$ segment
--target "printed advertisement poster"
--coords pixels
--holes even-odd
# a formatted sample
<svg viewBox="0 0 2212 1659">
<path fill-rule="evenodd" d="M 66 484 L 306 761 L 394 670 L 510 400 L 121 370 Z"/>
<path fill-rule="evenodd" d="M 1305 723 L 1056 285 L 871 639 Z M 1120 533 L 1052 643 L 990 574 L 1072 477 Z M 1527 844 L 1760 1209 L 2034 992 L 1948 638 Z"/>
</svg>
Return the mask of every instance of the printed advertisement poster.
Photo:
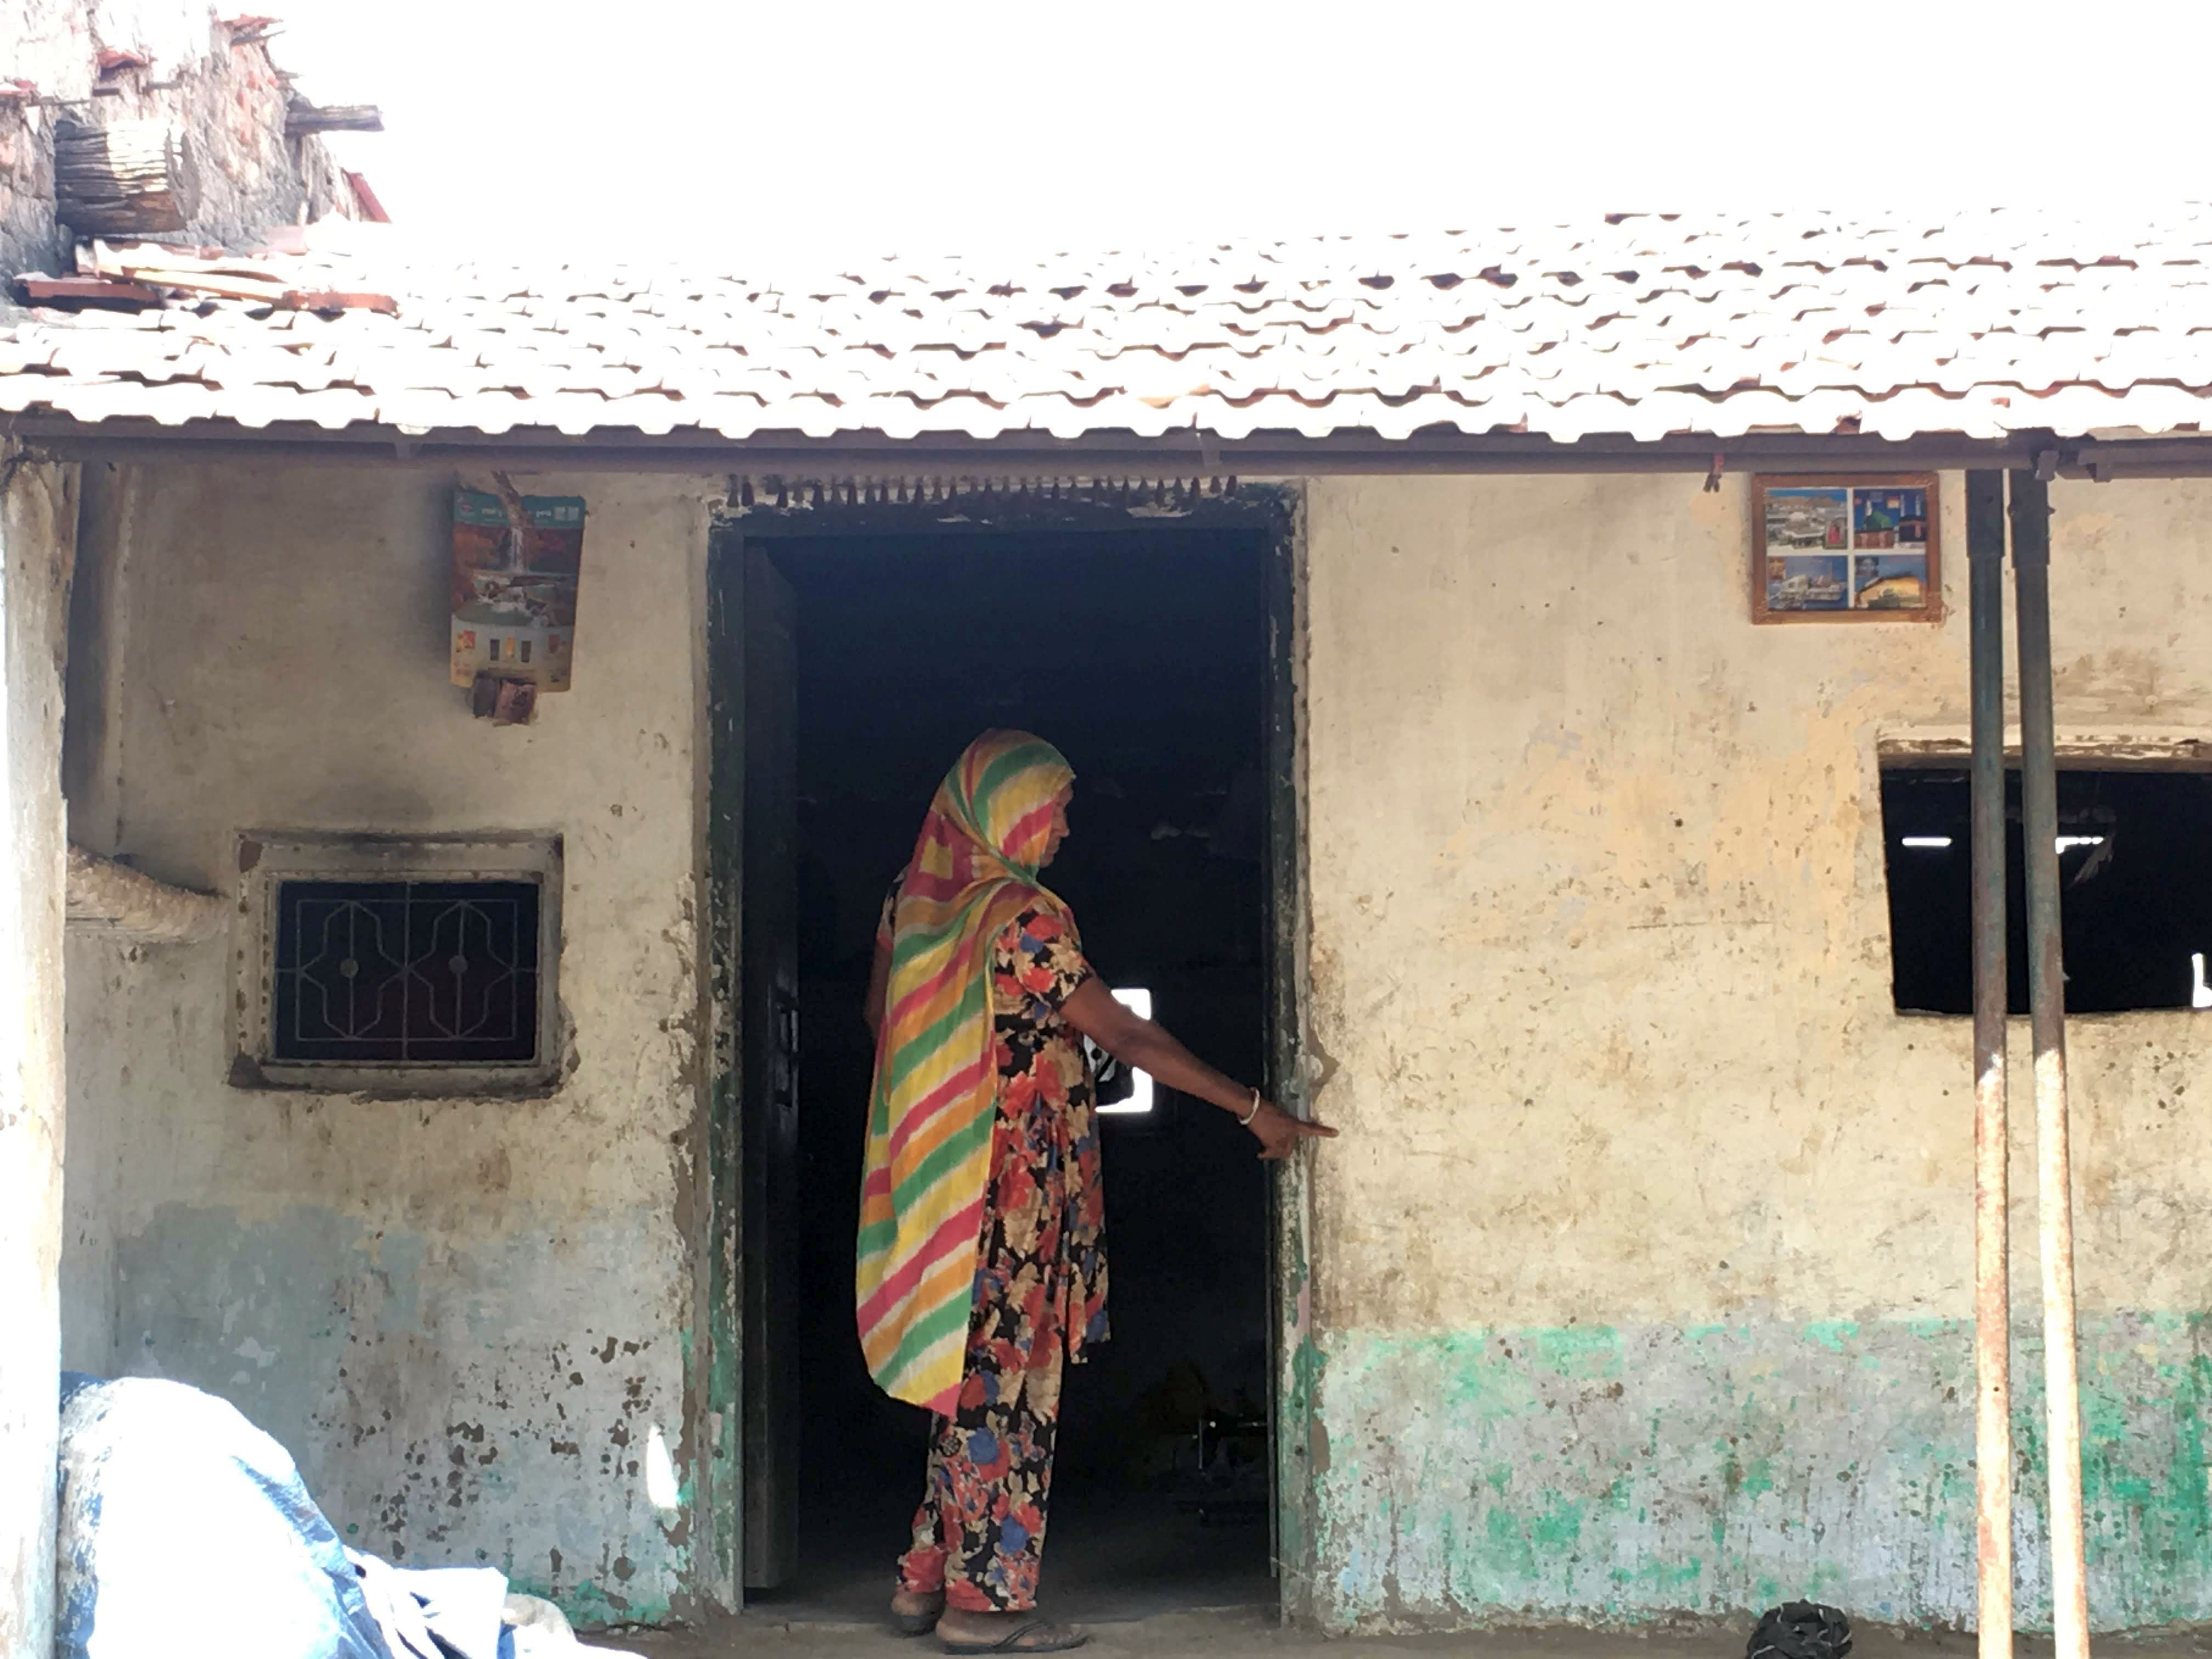
<svg viewBox="0 0 2212 1659">
<path fill-rule="evenodd" d="M 450 678 L 457 686 L 471 687 L 480 676 L 527 682 L 544 692 L 565 691 L 571 684 L 574 632 L 586 505 L 581 497 L 501 495 L 464 489 L 454 494 Z M 508 502 L 518 507 L 523 524 L 514 524 Z"/>
</svg>

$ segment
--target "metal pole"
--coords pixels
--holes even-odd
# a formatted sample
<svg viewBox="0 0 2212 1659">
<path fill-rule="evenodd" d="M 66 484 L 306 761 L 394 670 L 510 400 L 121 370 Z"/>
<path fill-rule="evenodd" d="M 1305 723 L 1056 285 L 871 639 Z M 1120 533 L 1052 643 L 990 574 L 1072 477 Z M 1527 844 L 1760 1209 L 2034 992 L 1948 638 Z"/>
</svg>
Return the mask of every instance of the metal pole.
<svg viewBox="0 0 2212 1659">
<path fill-rule="evenodd" d="M 1990 469 L 1966 475 L 1972 728 L 1971 843 L 1975 1093 L 1975 1179 L 1974 1195 L 1978 1512 L 1978 1638 L 1980 1659 L 2011 1659 L 2013 1644 L 2012 1468 L 2009 1377 L 2007 879 L 2007 836 L 2003 697 L 2002 562 L 2006 542 L 2004 473 Z"/>
<path fill-rule="evenodd" d="M 2039 1209 L 2047 1406 L 2051 1575 L 2056 1659 L 2086 1659 L 2088 1651 L 2065 1046 L 2049 588 L 2050 528 L 2047 485 L 2029 471 L 2013 472 L 2011 507 L 2021 711 L 2024 853 L 2039 1153 Z"/>
</svg>

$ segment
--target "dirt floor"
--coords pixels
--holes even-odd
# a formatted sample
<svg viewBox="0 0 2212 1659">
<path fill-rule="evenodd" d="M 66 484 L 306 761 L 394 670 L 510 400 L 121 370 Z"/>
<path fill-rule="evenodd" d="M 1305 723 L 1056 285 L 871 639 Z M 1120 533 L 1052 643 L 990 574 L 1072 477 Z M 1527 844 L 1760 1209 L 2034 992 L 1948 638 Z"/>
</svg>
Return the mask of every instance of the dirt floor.
<svg viewBox="0 0 2212 1659">
<path fill-rule="evenodd" d="M 1498 1631 L 1450 1636 L 1326 1638 L 1307 1632 L 1285 1630 L 1267 1613 L 1242 1612 L 1164 1615 L 1094 1625 L 1088 1653 L 1111 1659 L 1296 1659 L 1303 1654 L 1329 1659 L 1389 1659 L 1389 1656 L 1480 1653 L 1483 1659 L 1737 1659 L 1748 1631 L 1726 1627 L 1636 1634 L 1570 1630 Z M 923 1659 L 938 1650 L 934 1641 L 904 1640 L 879 1627 L 823 1621 L 781 1621 L 755 1614 L 687 1632 L 611 1634 L 586 1639 L 643 1659 L 822 1659 L 847 1655 Z M 1851 1659 L 1972 1659 L 1977 1646 L 1971 1634 L 1908 1632 L 1863 1628 L 1857 1632 Z M 2099 1640 L 2098 1650 L 2127 1659 L 2201 1659 L 2212 1653 L 2212 1632 L 2191 1632 Z M 2049 1640 L 2022 1637 L 2015 1647 L 2020 1659 L 2050 1659 Z"/>
</svg>

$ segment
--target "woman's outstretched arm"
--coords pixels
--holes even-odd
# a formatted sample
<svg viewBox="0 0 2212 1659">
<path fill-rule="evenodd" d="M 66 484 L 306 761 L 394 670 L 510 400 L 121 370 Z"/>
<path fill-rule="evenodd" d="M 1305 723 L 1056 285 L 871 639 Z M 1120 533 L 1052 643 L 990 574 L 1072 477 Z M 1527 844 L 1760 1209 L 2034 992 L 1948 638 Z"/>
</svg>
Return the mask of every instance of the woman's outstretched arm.
<svg viewBox="0 0 2212 1659">
<path fill-rule="evenodd" d="M 1212 1103 L 1243 1120 L 1250 1114 L 1249 1129 L 1261 1142 L 1263 1160 L 1287 1158 L 1302 1139 L 1334 1137 L 1337 1132 L 1320 1123 L 1297 1118 L 1261 1097 L 1255 1109 L 1255 1091 L 1201 1061 L 1160 1024 L 1138 1015 L 1117 1000 L 1103 981 L 1094 977 L 1086 981 L 1062 1004 L 1061 1013 L 1071 1025 L 1126 1065 L 1151 1075 L 1161 1085 Z"/>
</svg>

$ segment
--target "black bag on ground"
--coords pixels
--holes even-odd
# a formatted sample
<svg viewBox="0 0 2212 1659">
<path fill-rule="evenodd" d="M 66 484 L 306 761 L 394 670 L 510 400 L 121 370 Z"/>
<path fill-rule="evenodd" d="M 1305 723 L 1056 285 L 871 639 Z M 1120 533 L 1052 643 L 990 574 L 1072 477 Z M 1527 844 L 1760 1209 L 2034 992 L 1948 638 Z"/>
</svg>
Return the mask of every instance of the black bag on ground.
<svg viewBox="0 0 2212 1659">
<path fill-rule="evenodd" d="M 1851 1651 L 1852 1642 L 1849 1620 L 1838 1609 L 1822 1604 L 1796 1601 L 1769 1610 L 1759 1620 L 1747 1646 L 1747 1659 L 1842 1659 Z"/>
</svg>

